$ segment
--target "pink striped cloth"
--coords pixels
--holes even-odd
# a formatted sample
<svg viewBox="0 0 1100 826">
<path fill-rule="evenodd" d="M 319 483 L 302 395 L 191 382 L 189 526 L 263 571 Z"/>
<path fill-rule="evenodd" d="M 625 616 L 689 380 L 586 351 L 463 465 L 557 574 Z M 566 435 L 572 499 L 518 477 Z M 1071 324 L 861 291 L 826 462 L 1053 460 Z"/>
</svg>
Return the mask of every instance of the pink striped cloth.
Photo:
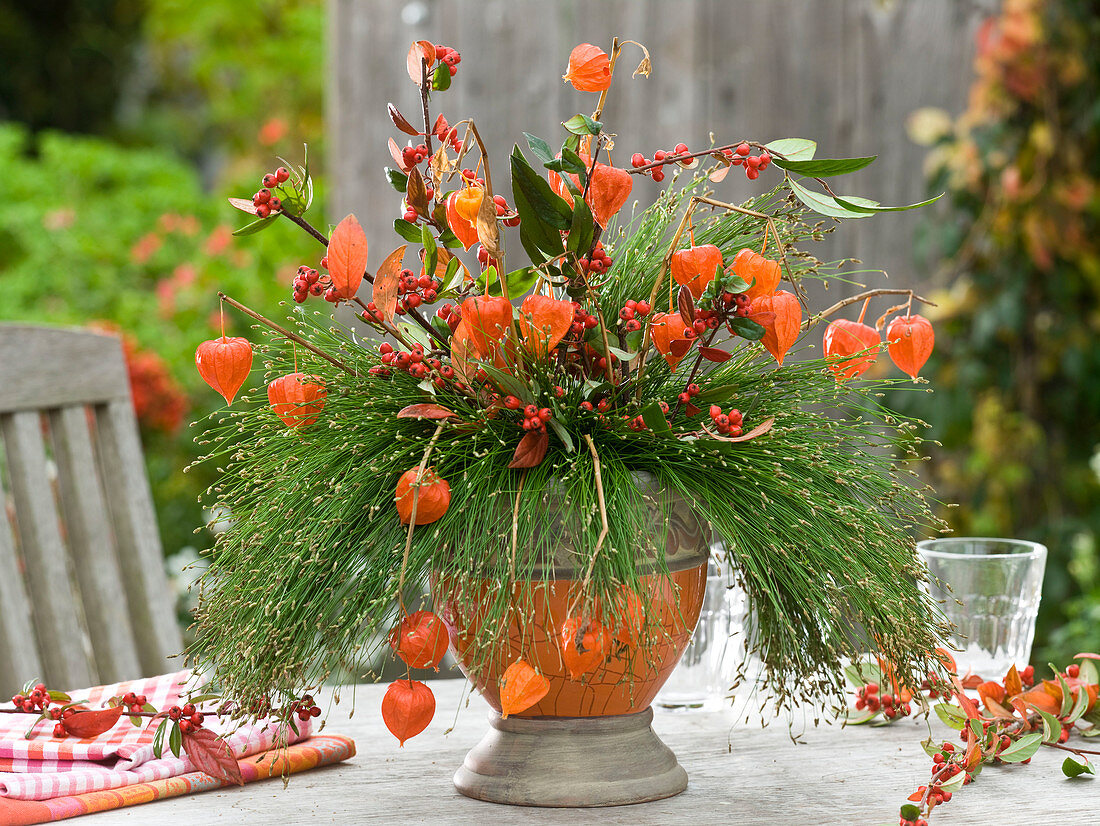
<svg viewBox="0 0 1100 826">
<path fill-rule="evenodd" d="M 0 796 L 25 800 L 42 800 L 128 786 L 177 776 L 195 770 L 185 754 L 176 759 L 166 747 L 161 759 L 154 758 L 152 741 L 159 721 L 150 720 L 142 727 L 134 727 L 125 715 L 109 731 L 95 738 L 53 738 L 51 721 L 43 721 L 29 740 L 24 738 L 28 724 L 25 715 L 0 715 Z M 98 707 L 103 700 L 129 691 L 145 695 L 158 710 L 177 704 L 191 676 L 189 670 L 153 678 L 70 692 L 74 700 L 85 700 L 90 707 Z M 310 729 L 309 722 L 299 722 L 297 733 L 268 721 L 261 721 L 254 725 L 242 727 L 231 734 L 227 741 L 237 757 L 247 756 L 308 737 Z M 206 727 L 221 734 L 218 718 L 210 716 Z"/>
</svg>

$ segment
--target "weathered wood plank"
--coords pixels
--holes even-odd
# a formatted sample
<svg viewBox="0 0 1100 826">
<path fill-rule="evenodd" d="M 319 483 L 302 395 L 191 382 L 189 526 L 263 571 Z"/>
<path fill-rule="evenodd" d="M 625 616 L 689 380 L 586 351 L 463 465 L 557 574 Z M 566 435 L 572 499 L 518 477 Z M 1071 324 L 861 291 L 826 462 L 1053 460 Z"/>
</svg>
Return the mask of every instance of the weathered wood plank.
<svg viewBox="0 0 1100 826">
<path fill-rule="evenodd" d="M 24 563 L 33 619 L 32 630 L 38 640 L 40 653 L 45 672 L 42 676 L 52 685 L 79 686 L 89 684 L 93 677 L 85 633 L 81 622 L 61 535 L 61 525 L 48 475 L 45 448 L 42 436 L 42 420 L 38 412 L 21 411 L 0 415 L 0 430 L 2 430 L 12 495 L 17 516 L 17 533 Z"/>
<path fill-rule="evenodd" d="M 94 653 L 93 666 L 101 683 L 114 682 L 141 676 L 128 609 L 102 491 L 95 462 L 86 407 L 80 406 L 52 410 L 49 414 L 55 454 L 59 472 L 59 487 L 72 566 L 79 584 L 86 622 Z"/>
<path fill-rule="evenodd" d="M 43 674 L 35 643 L 30 605 L 24 586 L 20 560 L 16 556 L 11 526 L 8 519 L 5 494 L 0 489 L 0 698 L 4 698 L 19 690 L 23 681 L 33 675 Z"/>
<path fill-rule="evenodd" d="M 46 408 L 128 398 L 129 387 L 119 339 L 114 336 L 81 330 L 24 325 L 4 324 L 0 330 L 0 349 L 6 356 L 0 360 L 0 412 Z"/>
<path fill-rule="evenodd" d="M 804 743 L 792 743 L 785 720 L 775 720 L 766 728 L 745 724 L 733 710 L 699 713 L 657 713 L 653 725 L 657 733 L 673 750 L 690 777 L 687 792 L 664 801 L 590 811 L 506 807 L 465 798 L 454 792 L 450 777 L 487 729 L 485 703 L 475 695 L 467 706 L 460 698 L 463 681 L 431 681 L 437 700 L 437 715 L 427 730 L 400 747 L 384 727 L 378 710 L 386 685 L 360 686 L 354 690 L 357 712 L 348 719 L 353 690 L 342 688 L 343 704 L 327 710 L 328 730 L 354 737 L 359 753 L 350 762 L 291 777 L 287 790 L 275 781 L 165 801 L 86 817 L 89 826 L 148 823 L 153 817 L 164 823 L 256 825 L 274 823 L 420 823 L 479 826 L 489 823 L 551 824 L 565 826 L 593 822 L 604 824 L 726 824 L 730 826 L 815 823 L 872 824 L 897 822 L 899 804 L 928 777 L 930 761 L 919 744 L 928 734 L 924 721 L 904 721 L 888 728 L 812 726 L 812 719 L 796 719 L 793 731 Z M 987 768 L 976 783 L 963 789 L 934 813 L 938 826 L 999 823 L 1008 810 L 1014 823 L 1086 823 L 1095 821 L 1096 795 L 1092 781 L 1065 781 L 1058 772 L 1062 754 L 1045 748 L 1028 765 Z M 933 735 L 947 739 L 955 734 L 932 718 Z"/>
<path fill-rule="evenodd" d="M 166 658 L 181 652 L 182 640 L 175 614 L 175 601 L 168 583 L 147 477 L 144 472 L 136 422 L 129 398 L 95 406 L 100 468 L 115 536 L 122 581 L 128 600 L 142 672 L 146 674 L 162 673 L 173 665 Z"/>
</svg>

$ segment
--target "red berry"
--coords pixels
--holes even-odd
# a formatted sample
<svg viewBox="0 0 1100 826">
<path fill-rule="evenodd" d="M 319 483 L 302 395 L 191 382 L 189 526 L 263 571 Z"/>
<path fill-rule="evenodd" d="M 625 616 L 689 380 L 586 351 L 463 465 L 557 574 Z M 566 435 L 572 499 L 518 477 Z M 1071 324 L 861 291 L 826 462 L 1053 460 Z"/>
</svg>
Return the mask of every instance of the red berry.
<svg viewBox="0 0 1100 826">
<path fill-rule="evenodd" d="M 552 411 L 548 408 L 542 408 L 538 410 L 538 415 L 539 419 L 543 422 L 548 422 L 552 417 Z"/>
<path fill-rule="evenodd" d="M 290 174 L 288 170 L 284 167 L 279 167 L 275 172 L 275 176 L 278 182 L 281 183 L 286 182 L 290 178 Z"/>
<path fill-rule="evenodd" d="M 682 143 L 678 143 L 673 150 L 675 155 L 680 155 L 689 153 L 689 148 L 686 144 Z"/>
<path fill-rule="evenodd" d="M 60 722 L 55 724 L 53 731 L 53 737 L 65 737 L 67 733 L 63 725 Z"/>
<path fill-rule="evenodd" d="M 1066 675 L 1071 678 L 1078 678 L 1080 672 L 1079 665 L 1075 664 L 1069 665 L 1066 671 Z"/>
<path fill-rule="evenodd" d="M 665 174 L 663 169 L 659 168 L 654 168 L 651 173 L 652 179 L 656 182 L 660 182 L 664 180 Z"/>
<path fill-rule="evenodd" d="M 657 150 L 654 154 L 654 161 L 657 162 L 662 161 L 666 158 L 666 153 L 662 150 Z"/>
<path fill-rule="evenodd" d="M 643 300 L 638 302 L 635 309 L 637 314 L 642 316 L 646 316 L 650 312 L 651 306 L 648 301 Z"/>
<path fill-rule="evenodd" d="M 254 195 L 253 200 L 254 206 L 263 203 L 267 203 L 271 198 L 271 193 L 268 188 L 261 189 Z"/>
<path fill-rule="evenodd" d="M 646 165 L 646 160 L 643 154 L 639 153 L 635 153 L 632 155 L 631 162 L 633 167 L 636 168 Z"/>
<path fill-rule="evenodd" d="M 748 168 L 746 170 L 746 177 L 750 180 L 754 180 L 759 177 L 759 173 L 756 169 Z"/>
<path fill-rule="evenodd" d="M 262 181 L 263 187 L 270 189 L 278 185 L 279 181 L 273 173 L 268 173 L 263 176 Z"/>
<path fill-rule="evenodd" d="M 746 142 L 743 142 L 737 146 L 736 149 L 737 154 L 743 156 L 747 156 L 751 152 L 751 148 L 750 144 Z"/>
<path fill-rule="evenodd" d="M 257 217 L 264 219 L 268 218 L 271 212 L 271 209 L 269 205 L 265 203 L 263 203 L 256 206 L 256 213 Z"/>
</svg>

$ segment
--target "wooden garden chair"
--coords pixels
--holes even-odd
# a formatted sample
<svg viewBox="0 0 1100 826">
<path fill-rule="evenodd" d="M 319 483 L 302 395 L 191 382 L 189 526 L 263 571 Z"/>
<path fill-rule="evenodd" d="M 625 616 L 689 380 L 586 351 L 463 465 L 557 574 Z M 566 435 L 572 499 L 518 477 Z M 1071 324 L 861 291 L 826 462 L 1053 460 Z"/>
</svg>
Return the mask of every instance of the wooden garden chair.
<svg viewBox="0 0 1100 826">
<path fill-rule="evenodd" d="M 165 659 L 183 648 L 172 592 L 168 586 L 120 340 L 116 337 L 88 331 L 0 323 L 0 683 L 0 697 L 9 696 L 29 678 L 42 678 L 51 688 L 68 689 L 163 673 L 172 667 Z"/>
</svg>

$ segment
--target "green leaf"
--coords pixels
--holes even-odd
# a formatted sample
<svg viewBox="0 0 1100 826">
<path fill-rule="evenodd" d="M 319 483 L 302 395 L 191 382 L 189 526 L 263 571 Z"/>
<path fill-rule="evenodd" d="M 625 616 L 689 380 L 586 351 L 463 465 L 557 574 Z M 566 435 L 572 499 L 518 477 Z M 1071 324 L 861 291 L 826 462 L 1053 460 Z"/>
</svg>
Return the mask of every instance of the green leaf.
<svg viewBox="0 0 1100 826">
<path fill-rule="evenodd" d="M 168 724 L 168 719 L 162 719 L 156 731 L 152 742 L 154 755 L 157 759 L 161 758 L 163 751 L 165 730 Z"/>
<path fill-rule="evenodd" d="M 531 400 L 532 396 L 531 389 L 518 378 L 490 364 L 483 362 L 477 362 L 484 369 L 489 377 L 500 389 L 525 401 Z"/>
<path fill-rule="evenodd" d="M 445 91 L 450 88 L 452 77 L 450 73 L 450 67 L 446 64 L 441 62 L 434 71 L 432 77 L 432 89 L 439 91 Z"/>
<path fill-rule="evenodd" d="M 433 277 L 434 275 L 438 261 L 438 247 L 434 236 L 426 224 L 421 226 L 421 237 L 420 242 L 423 246 L 425 251 L 424 266 L 424 272 Z"/>
<path fill-rule="evenodd" d="M 1062 765 L 1062 771 L 1065 776 L 1069 778 L 1073 778 L 1084 774 L 1095 775 L 1095 769 L 1085 756 L 1071 755 L 1066 757 Z"/>
<path fill-rule="evenodd" d="M 387 179 L 391 186 L 399 193 L 404 194 L 406 191 L 408 176 L 399 170 L 389 167 L 385 167 L 384 172 Z"/>
<path fill-rule="evenodd" d="M 669 425 L 658 400 L 653 400 L 640 411 L 643 420 L 648 428 L 655 433 L 667 433 L 671 432 Z"/>
<path fill-rule="evenodd" d="M 943 723 L 954 730 L 961 731 L 967 726 L 967 718 L 964 712 L 955 706 L 947 703 L 937 703 L 933 708 L 937 715 Z"/>
<path fill-rule="evenodd" d="M 912 803 L 905 803 L 900 808 L 900 817 L 905 820 L 914 821 L 919 817 L 920 817 L 921 811 L 917 806 Z"/>
<path fill-rule="evenodd" d="M 259 219 L 248 224 L 233 231 L 233 235 L 239 237 L 251 235 L 261 231 L 276 222 L 277 214 L 264 219 Z"/>
<path fill-rule="evenodd" d="M 71 699 L 70 695 L 62 691 L 54 690 L 49 690 L 48 695 L 51 701 L 56 704 L 63 704 L 70 703 Z"/>
<path fill-rule="evenodd" d="M 748 318 L 738 317 L 730 320 L 730 327 L 739 335 L 748 340 L 755 341 L 760 340 L 766 332 L 765 328 L 760 324 Z"/>
<path fill-rule="evenodd" d="M 976 740 L 981 741 L 984 733 L 983 725 L 981 720 L 977 718 L 969 718 L 968 725 Z"/>
<path fill-rule="evenodd" d="M 734 294 L 744 293 L 749 290 L 751 285 L 738 275 L 731 271 L 722 275 L 720 280 L 722 290 Z"/>
<path fill-rule="evenodd" d="M 567 241 L 567 250 L 581 256 L 588 254 L 592 245 L 595 225 L 592 214 L 588 206 L 582 198 L 575 197 L 574 200 L 570 232 Z"/>
<path fill-rule="evenodd" d="M 434 346 L 433 340 L 427 332 L 417 324 L 411 323 L 404 323 L 398 326 L 405 337 L 415 343 L 421 344 L 425 350 L 429 350 Z"/>
<path fill-rule="evenodd" d="M 723 385 L 714 385 L 703 388 L 694 401 L 697 407 L 701 407 L 704 403 L 708 404 L 729 401 L 739 389 L 739 385 L 725 384 Z M 860 686 L 872 680 L 869 675 L 877 672 L 877 668 L 873 664 L 863 663 L 853 663 L 844 669 L 847 675 L 849 668 L 858 668 L 858 673 L 862 674 L 864 679 L 855 685 Z"/>
<path fill-rule="evenodd" d="M 523 132 L 529 147 L 539 160 L 545 163 L 555 160 L 550 145 L 544 140 L 529 133 Z"/>
<path fill-rule="evenodd" d="M 602 128 L 602 123 L 594 120 L 589 116 L 582 114 L 577 114 L 562 124 L 567 130 L 575 135 L 598 135 Z"/>
<path fill-rule="evenodd" d="M 575 446 L 572 437 L 561 422 L 557 418 L 552 418 L 549 423 L 550 426 L 558 436 L 562 442 L 567 453 L 574 452 Z"/>
<path fill-rule="evenodd" d="M 901 206 L 882 206 L 856 196 L 837 196 L 834 200 L 841 207 L 852 211 L 870 214 L 881 212 L 907 211 L 928 205 L 940 199 L 945 193 L 941 193 L 935 197 L 913 204 Z"/>
<path fill-rule="evenodd" d="M 567 172 L 584 176 L 587 174 L 587 167 L 578 153 L 572 150 L 567 147 L 563 147 L 561 160 L 563 169 Z M 586 179 L 582 177 L 582 183 Z"/>
<path fill-rule="evenodd" d="M 1081 658 L 1079 665 L 1079 678 L 1085 682 L 1091 684 L 1095 684 L 1100 683 L 1100 667 L 1098 667 L 1096 661 L 1090 658 Z"/>
<path fill-rule="evenodd" d="M 512 271 L 504 276 L 508 287 L 509 295 L 518 296 L 528 292 L 538 278 L 539 272 L 532 267 L 528 266 Z M 501 296 L 502 292 L 499 278 L 487 278 L 487 274 L 490 267 L 484 272 L 479 277 L 477 282 L 482 291 L 495 296 Z"/>
<path fill-rule="evenodd" d="M 1062 729 L 1062 725 L 1056 716 L 1032 704 L 1031 709 L 1039 714 L 1043 722 L 1044 727 L 1043 738 L 1045 741 L 1057 742 L 1061 734 Z"/>
<path fill-rule="evenodd" d="M 770 152 L 780 153 L 790 160 L 808 160 L 813 158 L 816 151 L 817 145 L 814 141 L 801 138 L 787 138 L 775 140 L 765 145 Z M 776 156 L 775 161 L 780 160 Z"/>
<path fill-rule="evenodd" d="M 169 736 L 169 747 L 175 757 L 180 757 L 182 742 L 182 736 L 179 725 L 178 724 L 172 725 Z"/>
<path fill-rule="evenodd" d="M 1089 705 L 1090 701 L 1089 693 L 1085 686 L 1081 685 L 1078 689 L 1077 695 L 1070 712 L 1066 719 L 1066 723 L 1073 723 L 1080 719 L 1085 713 Z"/>
<path fill-rule="evenodd" d="M 1043 738 L 1042 734 L 1037 732 L 1024 735 L 1014 742 L 1006 749 L 996 756 L 1003 762 L 1012 763 L 1021 762 L 1030 758 L 1037 752 L 1041 745 Z"/>
<path fill-rule="evenodd" d="M 1063 676 L 1053 664 L 1048 664 L 1060 684 L 1062 696 L 1059 717 L 1065 718 L 1072 708 L 1073 699 L 1069 688 Z"/>
<path fill-rule="evenodd" d="M 929 737 L 929 738 L 921 742 L 921 746 L 928 756 L 933 758 L 937 755 L 942 753 L 942 747 Z"/>
<path fill-rule="evenodd" d="M 808 189 L 797 181 L 788 178 L 787 182 L 792 191 L 799 200 L 813 211 L 826 216 L 843 219 L 853 219 L 869 217 L 870 213 L 861 211 L 856 211 L 842 207 L 831 197 Z"/>
<path fill-rule="evenodd" d="M 460 285 L 461 276 L 459 274 L 460 262 L 457 257 L 452 257 L 448 262 L 442 281 L 443 286 L 441 292 L 445 292 Z"/>
<path fill-rule="evenodd" d="M 461 242 L 457 237 L 450 229 L 445 229 L 440 235 L 438 240 L 440 244 L 448 248 L 458 248 L 462 246 Z"/>
<path fill-rule="evenodd" d="M 430 323 L 432 327 L 441 337 L 445 341 L 449 340 L 451 333 L 448 323 L 437 315 L 433 313 L 430 319 Z"/>
<path fill-rule="evenodd" d="M 397 234 L 407 241 L 414 243 L 420 243 L 422 237 L 420 227 L 401 218 L 394 220 L 394 229 Z"/>
<path fill-rule="evenodd" d="M 949 779 L 941 784 L 940 787 L 943 791 L 954 792 L 962 788 L 965 782 L 967 771 L 959 771 Z M 972 769 L 972 774 L 977 774 Z"/>
<path fill-rule="evenodd" d="M 774 159 L 773 163 L 779 167 L 795 173 L 815 177 L 822 177 L 845 174 L 867 167 L 875 160 L 877 156 L 836 159 L 792 160 Z"/>
<path fill-rule="evenodd" d="M 566 202 L 552 191 L 548 182 L 537 173 L 528 163 L 516 145 L 511 158 L 511 166 L 513 190 L 519 190 L 533 210 L 535 216 L 544 224 L 556 230 L 568 230 L 572 217 L 572 209 Z"/>
</svg>

